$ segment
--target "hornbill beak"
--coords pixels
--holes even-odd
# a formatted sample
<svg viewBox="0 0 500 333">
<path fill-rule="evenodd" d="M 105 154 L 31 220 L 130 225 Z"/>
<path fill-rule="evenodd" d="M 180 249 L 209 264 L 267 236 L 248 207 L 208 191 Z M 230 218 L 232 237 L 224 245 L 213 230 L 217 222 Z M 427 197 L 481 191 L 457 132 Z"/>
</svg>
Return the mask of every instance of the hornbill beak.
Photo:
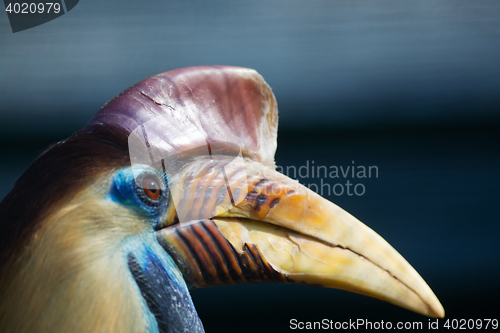
<svg viewBox="0 0 500 333">
<path fill-rule="evenodd" d="M 162 171 L 168 180 L 169 203 L 164 217 L 155 226 L 158 241 L 177 263 L 188 283 L 195 288 L 240 283 L 269 282 L 299 283 L 342 289 L 378 298 L 431 317 L 444 317 L 444 309 L 429 287 L 408 262 L 379 235 L 345 211 L 293 180 L 275 171 L 274 155 L 277 144 L 277 104 L 271 89 L 258 73 L 250 69 L 218 66 L 208 66 L 182 69 L 163 73 L 136 84 L 113 99 L 90 121 L 85 130 L 93 131 L 102 124 L 127 131 L 130 159 L 133 170 L 137 165 L 137 177 L 145 164 Z"/>
<path fill-rule="evenodd" d="M 377 298 L 430 317 L 444 317 L 444 309 L 430 288 L 410 264 L 379 235 L 344 210 L 293 180 L 260 163 L 245 161 L 239 157 L 213 156 L 200 158 L 188 163 L 169 183 L 173 203 L 167 219 L 158 227 L 157 236 L 158 240 L 177 262 L 188 282 L 197 287 L 258 282 L 277 282 L 306 284 L 341 289 Z"/>
</svg>

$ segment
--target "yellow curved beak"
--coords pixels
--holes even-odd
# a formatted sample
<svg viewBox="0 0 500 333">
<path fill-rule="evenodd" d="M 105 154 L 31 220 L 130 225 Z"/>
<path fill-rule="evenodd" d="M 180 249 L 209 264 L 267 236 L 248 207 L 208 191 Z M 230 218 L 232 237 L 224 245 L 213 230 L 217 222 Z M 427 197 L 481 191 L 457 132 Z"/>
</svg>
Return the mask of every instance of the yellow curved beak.
<svg viewBox="0 0 500 333">
<path fill-rule="evenodd" d="M 195 160 L 175 175 L 170 189 L 174 203 L 163 226 L 157 233 L 158 240 L 173 256 L 187 278 L 195 287 L 267 281 L 308 284 L 351 291 L 380 299 L 430 317 L 444 317 L 444 309 L 430 288 L 407 261 L 379 235 L 344 210 L 291 179 L 259 163 L 229 164 L 225 157 Z"/>
</svg>

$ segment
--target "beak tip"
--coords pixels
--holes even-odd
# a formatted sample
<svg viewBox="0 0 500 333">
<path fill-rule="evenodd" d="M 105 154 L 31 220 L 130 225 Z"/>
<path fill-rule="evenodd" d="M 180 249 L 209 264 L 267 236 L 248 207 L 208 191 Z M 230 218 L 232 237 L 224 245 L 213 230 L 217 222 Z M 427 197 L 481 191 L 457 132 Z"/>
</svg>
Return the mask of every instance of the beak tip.
<svg viewBox="0 0 500 333">
<path fill-rule="evenodd" d="M 428 303 L 428 310 L 426 315 L 433 318 L 444 318 L 445 314 L 445 311 L 442 305 L 437 298 L 436 296 L 429 305 Z"/>
<path fill-rule="evenodd" d="M 433 309 L 433 317 L 438 318 L 444 318 L 445 314 L 445 312 L 443 307 L 439 302 L 439 307 Z"/>
</svg>

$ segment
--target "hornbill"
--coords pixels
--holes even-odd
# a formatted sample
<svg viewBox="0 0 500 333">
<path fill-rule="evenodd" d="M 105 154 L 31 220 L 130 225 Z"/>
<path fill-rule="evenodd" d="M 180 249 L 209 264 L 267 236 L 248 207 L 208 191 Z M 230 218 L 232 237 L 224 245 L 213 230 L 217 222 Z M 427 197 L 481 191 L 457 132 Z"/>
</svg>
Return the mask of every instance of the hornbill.
<svg viewBox="0 0 500 333">
<path fill-rule="evenodd" d="M 204 332 L 189 293 L 189 288 L 248 283 L 297 283 L 342 289 L 378 298 L 430 317 L 444 317 L 443 307 L 426 283 L 401 255 L 374 231 L 334 204 L 275 170 L 274 156 L 277 145 L 277 104 L 271 89 L 256 71 L 238 67 L 207 66 L 180 69 L 153 76 L 127 89 L 106 103 L 80 131 L 48 148 L 32 163 L 0 205 L 0 331 L 8 332 Z"/>
</svg>

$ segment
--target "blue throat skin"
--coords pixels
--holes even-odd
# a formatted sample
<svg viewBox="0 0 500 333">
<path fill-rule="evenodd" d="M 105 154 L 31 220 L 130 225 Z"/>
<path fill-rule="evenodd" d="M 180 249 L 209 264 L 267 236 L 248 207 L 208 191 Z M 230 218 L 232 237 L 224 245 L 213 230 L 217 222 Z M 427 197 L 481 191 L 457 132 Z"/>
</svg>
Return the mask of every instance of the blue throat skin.
<svg viewBox="0 0 500 333">
<path fill-rule="evenodd" d="M 167 332 L 205 332 L 190 296 L 188 288 L 179 269 L 170 256 L 158 243 L 154 234 L 154 227 L 162 217 L 168 202 L 168 191 L 165 187 L 162 191 L 162 196 L 158 205 L 147 205 L 140 197 L 136 189 L 137 185 L 131 168 L 126 168 L 115 172 L 108 198 L 143 216 L 145 222 L 151 224 L 150 232 L 127 239 L 123 245 L 123 253 L 129 269 L 143 300 L 144 311 L 149 323 L 149 331 L 162 333 Z M 157 174 L 150 168 L 146 166 L 139 171 L 143 173 Z M 158 175 L 166 184 L 167 175 Z"/>
<path fill-rule="evenodd" d="M 150 332 L 189 332 L 198 333 L 205 332 L 190 296 L 188 288 L 178 268 L 168 254 L 157 243 L 152 234 L 134 239 L 124 246 L 124 251 L 127 255 L 128 267 L 138 287 L 143 299 L 144 309 L 148 319 Z M 148 247 L 148 243 L 153 245 Z"/>
</svg>

